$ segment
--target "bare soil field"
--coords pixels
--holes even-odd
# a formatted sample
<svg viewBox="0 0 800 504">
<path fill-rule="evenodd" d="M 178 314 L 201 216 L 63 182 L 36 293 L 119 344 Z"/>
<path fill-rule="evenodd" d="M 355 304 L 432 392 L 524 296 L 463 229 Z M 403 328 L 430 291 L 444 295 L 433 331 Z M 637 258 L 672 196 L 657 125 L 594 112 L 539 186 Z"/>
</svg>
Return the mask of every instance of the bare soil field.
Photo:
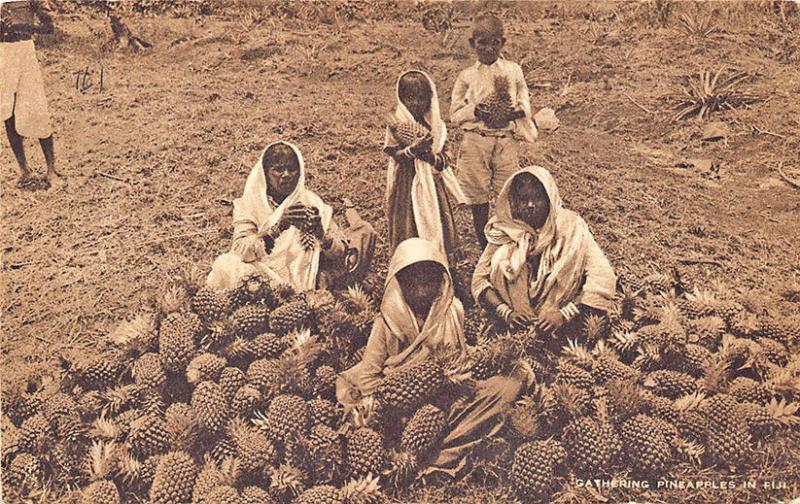
<svg viewBox="0 0 800 504">
<path fill-rule="evenodd" d="M 28 192 L 16 189 L 16 164 L 5 140 L 0 155 L 2 194 L 2 365 L 5 384 L 26 366 L 57 368 L 61 351 L 103 352 L 114 326 L 151 300 L 186 267 L 209 268 L 215 256 L 229 249 L 231 234 L 231 200 L 240 195 L 246 175 L 265 144 L 281 138 L 297 143 L 306 158 L 311 188 L 340 211 L 347 196 L 384 237 L 383 201 L 386 161 L 381 151 L 386 116 L 394 107 L 394 81 L 402 69 L 423 68 L 435 79 L 444 111 L 457 73 L 474 60 L 468 43 L 470 7 L 462 9 L 448 38 L 424 29 L 413 9 L 404 19 L 346 19 L 331 23 L 228 12 L 186 18 L 133 16 L 124 19 L 133 32 L 154 45 L 141 53 L 111 48 L 107 18 L 95 13 L 57 16 L 58 35 L 41 42 L 39 52 L 54 123 L 57 161 L 69 184 L 48 191 Z M 506 57 L 523 65 L 534 109 L 552 107 L 562 124 L 525 149 L 524 163 L 544 166 L 554 173 L 566 205 L 583 215 L 617 270 L 639 277 L 676 268 L 684 275 L 698 275 L 700 285 L 718 280 L 740 292 L 759 291 L 765 307 L 780 314 L 798 313 L 797 298 L 790 295 L 800 276 L 800 191 L 785 179 L 800 181 L 800 16 L 791 9 L 786 20 L 760 4 L 681 4 L 661 22 L 653 3 L 541 4 L 521 4 L 502 11 L 507 31 Z M 708 120 L 674 119 L 689 81 L 722 70 L 721 79 L 743 73 L 734 89 L 753 98 L 733 108 L 712 112 Z M 419 488 L 402 501 L 513 502 L 513 495 L 471 482 L 453 488 Z M 467 279 L 479 252 L 466 208 L 457 214 L 463 257 L 459 272 Z M 381 241 L 368 286 L 380 286 L 388 259 Z M 706 35 L 680 22 L 682 13 L 695 20 L 708 16 L 717 28 Z M 572 488 L 562 502 L 595 502 L 589 490 Z M 722 138 L 703 139 L 705 126 L 719 120 L 727 130 Z M 40 150 L 30 141 L 25 144 L 32 165 L 44 169 Z M 798 480 L 773 493 L 781 499 L 799 495 Z M 88 69 L 93 86 L 82 90 L 75 73 Z M 450 131 L 450 152 L 455 153 L 460 134 Z M 720 502 L 746 502 L 731 494 L 719 494 Z M 643 495 L 661 503 L 658 492 Z M 616 489 L 609 499 L 622 498 Z"/>
</svg>

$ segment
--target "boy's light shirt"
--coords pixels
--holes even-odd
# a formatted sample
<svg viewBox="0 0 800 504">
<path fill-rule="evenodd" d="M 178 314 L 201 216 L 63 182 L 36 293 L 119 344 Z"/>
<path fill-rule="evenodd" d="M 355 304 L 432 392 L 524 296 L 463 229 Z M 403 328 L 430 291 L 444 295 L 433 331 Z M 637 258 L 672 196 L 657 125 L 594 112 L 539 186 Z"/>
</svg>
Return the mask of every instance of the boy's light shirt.
<svg viewBox="0 0 800 504">
<path fill-rule="evenodd" d="M 522 140 L 533 142 L 538 135 L 535 126 L 531 120 L 531 113 L 529 92 L 522 70 L 518 64 L 501 57 L 491 65 L 485 65 L 479 62 L 465 69 L 459 74 L 453 89 L 450 112 L 450 118 L 451 122 L 462 127 L 466 131 L 484 131 L 488 132 L 511 131 Z M 507 76 L 509 83 L 509 93 L 514 106 L 524 111 L 527 116 L 512 122 L 504 128 L 498 129 L 489 129 L 480 121 L 475 118 L 475 107 L 494 92 L 494 78 L 501 75 Z"/>
</svg>

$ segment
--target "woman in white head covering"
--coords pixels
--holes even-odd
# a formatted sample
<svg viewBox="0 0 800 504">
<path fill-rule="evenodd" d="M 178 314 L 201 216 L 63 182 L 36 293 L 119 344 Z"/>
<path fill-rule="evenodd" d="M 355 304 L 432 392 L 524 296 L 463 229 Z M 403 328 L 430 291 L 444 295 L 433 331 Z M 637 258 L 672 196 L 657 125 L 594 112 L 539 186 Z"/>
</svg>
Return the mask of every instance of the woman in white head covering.
<svg viewBox="0 0 800 504">
<path fill-rule="evenodd" d="M 420 237 L 437 244 L 451 261 L 456 245 L 456 229 L 453 216 L 452 202 L 461 203 L 464 197 L 459 184 L 447 162 L 444 150 L 447 133 L 439 111 L 439 102 L 435 84 L 426 73 L 418 70 L 402 72 L 397 81 L 396 90 L 397 104 L 392 122 L 387 130 L 384 150 L 389 156 L 387 176 L 386 209 L 391 253 L 406 238 Z M 426 133 L 422 139 L 410 145 L 398 138 L 397 130 L 404 127 Z"/>
<path fill-rule="evenodd" d="M 498 198 L 494 216 L 486 226 L 486 235 L 489 243 L 478 262 L 473 276 L 472 287 L 473 296 L 486 309 L 507 325 L 519 327 L 536 323 L 546 332 L 556 331 L 566 322 L 582 313 L 593 312 L 607 312 L 611 307 L 617 279 L 609 262 L 593 237 L 585 221 L 576 213 L 563 207 L 554 179 L 546 169 L 539 167 L 528 167 L 517 172 L 506 182 Z"/>
<path fill-rule="evenodd" d="M 290 142 L 280 141 L 267 145 L 248 176 L 242 196 L 234 201 L 233 222 L 233 243 L 230 252 L 216 258 L 206 284 L 216 290 L 233 289 L 243 277 L 254 274 L 263 275 L 273 282 L 289 284 L 298 292 L 318 288 L 321 260 L 324 255 L 326 262 L 335 263 L 342 262 L 347 246 L 346 240 L 335 238 L 337 229 L 332 210 L 319 196 L 305 187 L 305 166 L 301 152 Z"/>
<path fill-rule="evenodd" d="M 467 351 L 463 330 L 464 314 L 461 302 L 454 297 L 453 284 L 444 254 L 435 243 L 419 238 L 411 238 L 398 245 L 390 262 L 383 298 L 361 362 L 341 374 L 337 382 L 337 398 L 348 410 L 359 405 L 363 399 L 373 394 L 386 376 L 409 369 L 419 363 L 432 358 L 462 354 Z M 483 439 L 497 432 L 502 424 L 501 413 L 507 409 L 532 380 L 529 370 L 516 368 L 512 376 L 498 376 L 479 382 L 474 394 L 451 406 L 446 412 L 448 423 L 446 432 L 440 445 L 427 462 L 426 472 L 440 471 L 453 475 L 464 467 L 470 450 Z M 442 397 L 445 403 L 453 401 L 453 397 Z"/>
</svg>

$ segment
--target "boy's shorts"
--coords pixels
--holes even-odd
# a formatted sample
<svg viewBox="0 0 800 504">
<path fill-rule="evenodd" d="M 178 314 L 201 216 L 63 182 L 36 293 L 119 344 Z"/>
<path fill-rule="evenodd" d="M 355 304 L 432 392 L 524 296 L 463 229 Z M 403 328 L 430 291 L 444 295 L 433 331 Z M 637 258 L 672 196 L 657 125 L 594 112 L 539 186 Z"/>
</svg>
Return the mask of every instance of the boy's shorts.
<svg viewBox="0 0 800 504">
<path fill-rule="evenodd" d="M 469 131 L 465 131 L 463 137 L 458 154 L 456 174 L 466 198 L 466 203 L 470 205 L 484 204 L 490 202 L 491 196 L 500 192 L 504 184 L 519 168 L 519 142 L 510 134 L 503 136 L 491 136 Z"/>
<path fill-rule="evenodd" d="M 25 40 L 14 42 L 0 42 L 0 118 L 5 121 L 13 115 L 15 119 L 15 127 L 18 134 L 24 137 L 37 138 L 48 138 L 52 133 L 49 114 L 42 73 L 36 55 L 33 40 Z"/>
</svg>

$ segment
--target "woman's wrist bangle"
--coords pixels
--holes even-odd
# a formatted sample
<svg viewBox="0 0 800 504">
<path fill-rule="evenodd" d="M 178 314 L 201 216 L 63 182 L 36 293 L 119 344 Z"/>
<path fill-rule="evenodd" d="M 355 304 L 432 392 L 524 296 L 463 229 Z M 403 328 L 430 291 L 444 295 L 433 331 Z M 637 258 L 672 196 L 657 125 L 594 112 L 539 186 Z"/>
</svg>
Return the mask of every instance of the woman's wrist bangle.
<svg viewBox="0 0 800 504">
<path fill-rule="evenodd" d="M 565 320 L 570 320 L 579 314 L 579 309 L 574 303 L 570 302 L 570 303 L 560 309 L 560 311 Z"/>
<path fill-rule="evenodd" d="M 506 303 L 500 303 L 495 309 L 496 315 L 501 319 L 507 323 L 513 311 Z"/>
</svg>

